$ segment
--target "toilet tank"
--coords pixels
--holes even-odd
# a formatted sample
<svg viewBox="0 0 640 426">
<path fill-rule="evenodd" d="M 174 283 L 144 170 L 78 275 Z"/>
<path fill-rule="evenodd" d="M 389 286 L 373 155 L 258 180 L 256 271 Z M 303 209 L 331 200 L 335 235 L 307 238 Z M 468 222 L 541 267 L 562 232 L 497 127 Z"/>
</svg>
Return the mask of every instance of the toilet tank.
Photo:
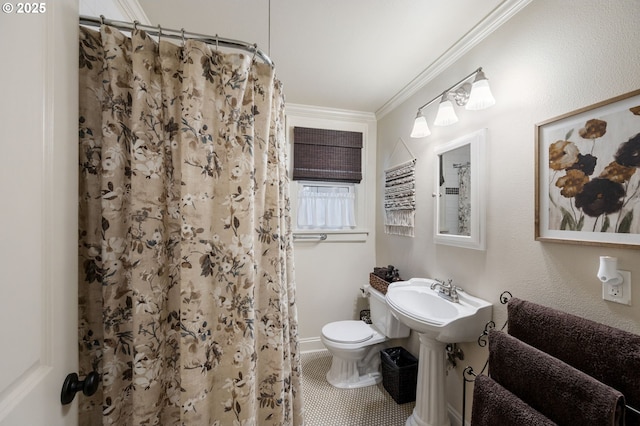
<svg viewBox="0 0 640 426">
<path fill-rule="evenodd" d="M 389 338 L 401 338 L 409 336 L 410 332 L 409 327 L 402 323 L 394 316 L 385 299 L 385 295 L 370 286 L 365 286 L 370 296 L 369 298 L 370 308 L 370 315 L 373 326 L 379 331 Z"/>
</svg>

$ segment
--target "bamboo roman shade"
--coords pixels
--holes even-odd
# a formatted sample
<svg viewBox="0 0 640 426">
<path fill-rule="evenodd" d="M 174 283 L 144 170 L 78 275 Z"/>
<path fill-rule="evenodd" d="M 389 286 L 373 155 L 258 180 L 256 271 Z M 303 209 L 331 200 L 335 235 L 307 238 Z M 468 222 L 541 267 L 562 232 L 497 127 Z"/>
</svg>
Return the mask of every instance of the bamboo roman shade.
<svg viewBox="0 0 640 426">
<path fill-rule="evenodd" d="M 358 183 L 362 180 L 361 151 L 363 144 L 363 134 L 360 132 L 294 127 L 294 153 L 293 180 L 300 180 L 325 181 Z"/>
</svg>

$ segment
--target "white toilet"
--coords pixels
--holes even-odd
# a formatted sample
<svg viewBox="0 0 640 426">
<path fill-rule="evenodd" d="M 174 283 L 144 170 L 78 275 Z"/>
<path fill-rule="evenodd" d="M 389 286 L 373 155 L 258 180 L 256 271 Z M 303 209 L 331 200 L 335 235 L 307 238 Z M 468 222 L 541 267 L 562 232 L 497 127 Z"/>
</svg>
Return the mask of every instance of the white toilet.
<svg viewBox="0 0 640 426">
<path fill-rule="evenodd" d="M 382 378 L 380 371 L 380 360 L 379 351 L 385 348 L 385 342 L 390 338 L 403 338 L 409 335 L 410 329 L 395 318 L 387 305 L 384 295 L 367 284 L 365 288 L 365 293 L 369 294 L 371 320 L 373 324 L 368 324 L 363 321 L 355 320 L 338 321 L 327 324 L 322 328 L 321 341 L 333 356 L 331 368 L 326 375 L 327 381 L 332 385 L 339 388 L 356 388 L 373 385 L 381 382 Z"/>
</svg>

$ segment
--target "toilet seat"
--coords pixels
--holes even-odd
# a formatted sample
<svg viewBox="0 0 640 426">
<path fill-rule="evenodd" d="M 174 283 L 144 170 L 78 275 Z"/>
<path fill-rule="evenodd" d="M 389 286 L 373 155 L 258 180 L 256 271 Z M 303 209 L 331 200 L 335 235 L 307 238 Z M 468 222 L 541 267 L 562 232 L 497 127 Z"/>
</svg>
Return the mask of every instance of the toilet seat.
<svg viewBox="0 0 640 426">
<path fill-rule="evenodd" d="M 331 366 L 326 375 L 327 382 L 337 388 L 350 389 L 375 385 L 382 381 L 382 374 L 380 370 L 380 351 L 386 347 L 389 338 L 401 338 L 408 337 L 410 332 L 409 328 L 394 317 L 387 303 L 385 295 L 365 284 L 364 288 L 366 293 L 370 296 L 369 301 L 372 324 L 368 324 L 363 321 L 347 320 L 332 322 L 323 326 L 320 335 L 321 342 L 332 356 Z"/>
<path fill-rule="evenodd" d="M 329 323 L 322 328 L 322 334 L 326 339 L 337 343 L 354 344 L 365 342 L 369 340 L 373 337 L 374 333 L 370 325 L 362 321 L 354 320 L 346 320 Z"/>
</svg>

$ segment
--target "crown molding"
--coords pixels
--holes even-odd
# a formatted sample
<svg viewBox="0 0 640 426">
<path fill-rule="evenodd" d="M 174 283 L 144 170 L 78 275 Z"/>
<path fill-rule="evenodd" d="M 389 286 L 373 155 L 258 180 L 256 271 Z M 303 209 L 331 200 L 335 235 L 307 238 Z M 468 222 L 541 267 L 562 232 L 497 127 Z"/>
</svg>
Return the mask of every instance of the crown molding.
<svg viewBox="0 0 640 426">
<path fill-rule="evenodd" d="M 421 89 L 447 69 L 456 61 L 469 51 L 511 18 L 533 0 L 506 0 L 493 10 L 484 20 L 471 30 L 428 67 L 375 112 L 376 118 L 380 119 L 393 110 Z"/>
<path fill-rule="evenodd" d="M 376 122 L 376 117 L 374 113 L 323 107 L 288 103 L 285 106 L 285 111 L 287 115 L 315 118 L 329 119 L 345 121 L 364 122 Z"/>
<path fill-rule="evenodd" d="M 146 25 L 150 25 L 152 24 L 145 12 L 137 0 L 114 0 L 114 4 L 121 12 L 124 16 L 132 22 L 138 21 L 141 24 Z"/>
</svg>

